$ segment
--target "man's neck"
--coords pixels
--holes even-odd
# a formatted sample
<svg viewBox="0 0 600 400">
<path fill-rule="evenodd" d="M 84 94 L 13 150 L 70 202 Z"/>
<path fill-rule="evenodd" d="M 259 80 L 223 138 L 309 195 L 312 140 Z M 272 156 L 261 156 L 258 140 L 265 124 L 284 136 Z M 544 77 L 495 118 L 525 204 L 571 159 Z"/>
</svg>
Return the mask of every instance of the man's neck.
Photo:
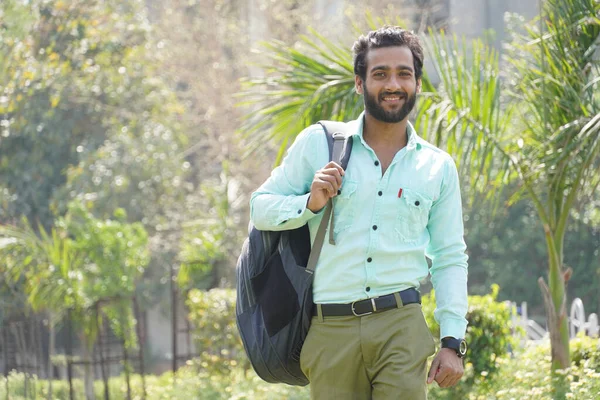
<svg viewBox="0 0 600 400">
<path fill-rule="evenodd" d="M 397 123 L 388 123 L 380 121 L 365 113 L 365 116 L 363 128 L 363 138 L 372 148 L 385 146 L 389 149 L 394 149 L 397 151 L 406 146 L 408 141 L 407 130 L 408 117 Z"/>
</svg>

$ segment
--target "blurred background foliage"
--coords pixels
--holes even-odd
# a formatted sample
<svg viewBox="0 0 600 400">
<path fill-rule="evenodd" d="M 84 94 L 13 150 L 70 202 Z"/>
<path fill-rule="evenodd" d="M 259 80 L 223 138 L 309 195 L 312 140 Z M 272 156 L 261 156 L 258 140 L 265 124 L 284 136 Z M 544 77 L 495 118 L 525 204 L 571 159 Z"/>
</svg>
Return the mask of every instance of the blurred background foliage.
<svg viewBox="0 0 600 400">
<path fill-rule="evenodd" d="M 400 14 L 405 25 L 420 32 L 446 27 L 446 22 L 425 11 L 434 1 L 370 1 L 370 7 L 351 1 L 341 15 L 356 26 L 344 31 L 336 21 L 320 21 L 312 14 L 317 2 L 243 0 L 3 0 L 0 4 L 0 211 L 2 262 L 0 266 L 0 322 L 23 312 L 42 311 L 59 326 L 66 306 L 85 308 L 115 294 L 139 295 L 144 309 L 165 303 L 173 278 L 190 308 L 190 318 L 200 325 L 203 311 L 194 311 L 193 304 L 209 302 L 199 290 L 233 287 L 235 262 L 247 231 L 249 194 L 264 180 L 293 137 L 313 116 L 342 110 L 348 118 L 361 107 L 359 96 L 351 97 L 346 76 L 351 73 L 349 49 L 358 32 L 386 21 L 396 23 Z M 495 209 L 477 198 L 466 175 L 461 188 L 466 197 L 464 212 L 469 258 L 469 290 L 474 295 L 487 295 L 493 282 L 499 285 L 495 300 L 528 301 L 531 315 L 542 317 L 544 313 L 537 278 L 546 275 L 548 263 L 542 227 L 530 203 L 514 203 L 507 193 L 521 190 L 518 186 L 490 193 L 496 196 Z M 588 197 L 573 209 L 565 242 L 565 263 L 573 269 L 567 297 L 582 297 L 587 312 L 600 312 L 600 198 L 590 185 Z M 295 88 L 314 93 L 323 83 L 334 82 L 323 97 L 313 97 L 310 108 L 298 103 L 296 109 L 281 109 L 281 99 L 290 94 L 275 85 L 275 78 L 294 78 L 290 71 L 305 68 L 306 55 L 316 58 L 322 81 L 296 75 Z M 267 93 L 271 112 L 280 109 L 285 123 L 273 130 L 268 112 L 244 117 L 257 99 L 252 87 Z M 116 317 L 130 311 L 120 307 L 105 315 L 119 332 L 130 332 L 132 327 Z M 372 18 L 363 17 L 367 9 L 372 9 Z M 348 95 L 341 107 L 335 100 Z M 81 311 L 81 326 L 88 317 Z"/>
</svg>

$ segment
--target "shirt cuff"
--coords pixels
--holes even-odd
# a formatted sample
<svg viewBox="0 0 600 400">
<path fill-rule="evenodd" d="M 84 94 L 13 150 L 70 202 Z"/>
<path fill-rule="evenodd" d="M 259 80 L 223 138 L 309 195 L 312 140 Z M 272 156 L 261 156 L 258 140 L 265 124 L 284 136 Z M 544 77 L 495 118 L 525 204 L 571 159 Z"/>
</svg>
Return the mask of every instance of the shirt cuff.
<svg viewBox="0 0 600 400">
<path fill-rule="evenodd" d="M 446 337 L 453 337 L 458 339 L 465 338 L 467 323 L 466 319 L 446 319 L 440 323 L 440 339 Z"/>
<path fill-rule="evenodd" d="M 309 209 L 307 208 L 307 204 L 310 193 L 300 196 L 289 196 L 283 203 L 280 210 L 277 224 L 282 224 L 293 219 L 296 222 L 302 221 L 304 223 L 320 213 L 314 213 Z"/>
</svg>

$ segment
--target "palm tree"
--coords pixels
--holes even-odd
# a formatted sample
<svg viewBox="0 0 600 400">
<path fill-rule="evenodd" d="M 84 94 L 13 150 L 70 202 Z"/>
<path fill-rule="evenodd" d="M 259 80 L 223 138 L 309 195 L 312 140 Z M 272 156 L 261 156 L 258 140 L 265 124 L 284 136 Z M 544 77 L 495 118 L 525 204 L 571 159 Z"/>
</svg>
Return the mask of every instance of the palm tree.
<svg viewBox="0 0 600 400">
<path fill-rule="evenodd" d="M 82 260 L 81 254 L 74 250 L 70 239 L 53 228 L 49 235 L 43 227 L 39 226 L 39 236 L 26 222 L 22 228 L 0 225 L 0 238 L 4 239 L 0 245 L 0 254 L 5 261 L 5 269 L 2 274 L 7 284 L 20 284 L 22 294 L 26 296 L 28 306 L 35 312 L 42 312 L 47 314 L 49 331 L 49 341 L 47 373 L 48 381 L 48 398 L 52 399 L 52 360 L 55 350 L 55 325 L 63 319 L 67 311 L 81 304 L 81 284 L 70 272 L 77 269 Z"/>
<path fill-rule="evenodd" d="M 1 276 L 12 282 L 22 282 L 22 290 L 26 295 L 28 304 L 35 312 L 47 312 L 50 322 L 50 359 L 52 358 L 54 339 L 53 327 L 57 321 L 64 321 L 67 313 L 70 321 L 79 329 L 82 345 L 81 349 L 84 361 L 84 386 L 87 399 L 94 399 L 94 379 L 91 361 L 94 344 L 100 333 L 105 318 L 113 332 L 123 340 L 125 347 L 135 347 L 137 342 L 134 329 L 135 320 L 129 303 L 134 293 L 136 280 L 143 272 L 149 260 L 146 232 L 140 223 L 127 224 L 123 210 L 115 210 L 115 220 L 98 220 L 81 202 L 71 202 L 66 217 L 58 218 L 49 234 L 40 224 L 36 233 L 25 218 L 21 227 L 0 225 L 0 259 L 10 260 L 7 270 Z M 104 369 L 102 370 L 106 393 L 108 393 L 108 381 Z"/>
<path fill-rule="evenodd" d="M 570 366 L 565 290 L 570 273 L 563 265 L 564 253 L 563 245 L 570 214 L 583 200 L 596 192 L 600 183 L 600 49 L 600 3 L 594 0 L 546 0 L 538 20 L 526 25 L 524 34 L 516 34 L 502 63 L 495 51 L 480 41 L 469 43 L 448 40 L 444 35 L 431 33 L 426 45 L 441 81 L 435 89 L 425 77 L 418 112 L 415 118 L 417 131 L 427 140 L 445 149 L 454 156 L 462 171 L 467 172 L 474 192 L 487 193 L 489 198 L 498 198 L 496 190 L 518 187 L 511 197 L 511 202 L 526 198 L 532 202 L 544 229 L 548 256 L 548 286 L 542 277 L 539 282 L 545 300 L 552 347 L 552 370 Z M 301 38 L 307 48 L 303 52 L 279 42 L 268 43 L 266 56 L 274 63 L 266 69 L 266 78 L 246 81 L 245 105 L 254 107 L 241 130 L 254 139 L 249 144 L 250 150 L 274 139 L 280 144 L 278 163 L 288 145 L 302 128 L 321 119 L 348 119 L 357 116 L 363 106 L 353 90 L 354 81 L 350 52 L 312 31 L 318 42 L 308 37 Z"/>
</svg>

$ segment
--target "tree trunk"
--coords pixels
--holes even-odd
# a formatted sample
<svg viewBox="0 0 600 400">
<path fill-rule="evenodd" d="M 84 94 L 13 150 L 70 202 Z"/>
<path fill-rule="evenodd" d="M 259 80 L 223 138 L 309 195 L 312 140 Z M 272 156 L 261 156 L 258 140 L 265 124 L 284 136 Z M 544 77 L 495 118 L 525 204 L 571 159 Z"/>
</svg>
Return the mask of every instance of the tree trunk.
<svg viewBox="0 0 600 400">
<path fill-rule="evenodd" d="M 84 336 L 82 342 L 82 346 L 84 366 L 84 383 L 86 400 L 95 400 L 94 387 L 94 379 L 92 366 L 91 351 L 91 345 L 87 342 L 89 342 L 88 338 Z"/>
<path fill-rule="evenodd" d="M 72 314 L 72 310 L 69 308 L 67 312 L 68 326 L 67 355 L 67 371 L 69 387 L 69 400 L 74 400 L 73 379 L 72 369 L 73 363 L 72 365 L 73 359 L 73 331 Z"/>
<path fill-rule="evenodd" d="M 48 356 L 47 371 L 46 375 L 48 380 L 48 392 L 47 399 L 52 400 L 53 396 L 53 385 L 52 387 L 53 379 L 53 371 L 52 358 L 55 352 L 55 338 L 54 325 L 52 317 L 52 313 L 48 313 L 48 319 L 49 339 Z"/>
<path fill-rule="evenodd" d="M 178 341 L 178 294 L 177 287 L 175 283 L 175 274 L 174 267 L 170 265 L 170 271 L 171 277 L 170 281 L 171 301 L 172 327 L 171 325 L 172 335 L 172 362 L 173 382 L 176 382 L 177 363 L 178 345 L 177 347 Z"/>
<path fill-rule="evenodd" d="M 18 322 L 9 325 L 15 338 L 16 356 L 16 362 L 15 369 L 20 367 L 23 371 L 23 377 L 24 381 L 23 385 L 23 394 L 25 398 L 28 398 L 28 387 L 29 383 L 27 370 L 25 366 L 27 366 L 27 350 L 25 334 L 23 330 L 22 323 Z"/>
<path fill-rule="evenodd" d="M 136 328 L 138 347 L 139 345 L 138 353 L 140 369 L 140 373 L 142 385 L 142 400 L 146 400 L 145 372 L 144 359 L 144 346 L 145 338 L 142 334 L 142 330 L 141 326 L 143 319 L 143 317 L 136 298 L 135 295 L 133 298 L 134 314 L 136 322 Z M 143 326 L 146 326 L 145 321 Z"/>
<path fill-rule="evenodd" d="M 97 349 L 100 356 L 100 366 L 102 378 L 104 385 L 104 399 L 107 400 L 109 399 L 109 387 L 108 380 L 105 363 L 104 354 L 105 350 L 104 345 L 103 333 L 104 334 L 103 328 L 103 324 L 101 320 L 99 303 L 96 303 L 96 321 L 98 333 L 98 345 Z"/>
<path fill-rule="evenodd" d="M 127 342 L 124 338 L 122 343 L 123 349 L 123 363 L 126 380 L 127 396 L 127 400 L 131 400 L 131 393 L 130 372 L 130 366 L 128 357 L 127 346 Z"/>
<path fill-rule="evenodd" d="M 9 334 L 8 327 L 4 326 L 0 331 L 0 344 L 2 345 L 4 360 L 4 367 L 5 381 L 6 395 L 8 399 L 9 393 L 9 373 L 8 369 L 9 357 L 8 351 L 9 339 Z"/>
<path fill-rule="evenodd" d="M 548 317 L 548 324 L 550 335 L 552 362 L 552 371 L 559 369 L 567 369 L 570 365 L 568 321 L 566 307 L 566 282 L 570 276 L 570 269 L 565 272 L 562 268 L 562 243 L 556 243 L 550 230 L 546 225 L 545 232 L 549 256 L 549 288 L 544 281 L 543 278 L 539 278 L 538 282 L 541 288 Z"/>
</svg>

